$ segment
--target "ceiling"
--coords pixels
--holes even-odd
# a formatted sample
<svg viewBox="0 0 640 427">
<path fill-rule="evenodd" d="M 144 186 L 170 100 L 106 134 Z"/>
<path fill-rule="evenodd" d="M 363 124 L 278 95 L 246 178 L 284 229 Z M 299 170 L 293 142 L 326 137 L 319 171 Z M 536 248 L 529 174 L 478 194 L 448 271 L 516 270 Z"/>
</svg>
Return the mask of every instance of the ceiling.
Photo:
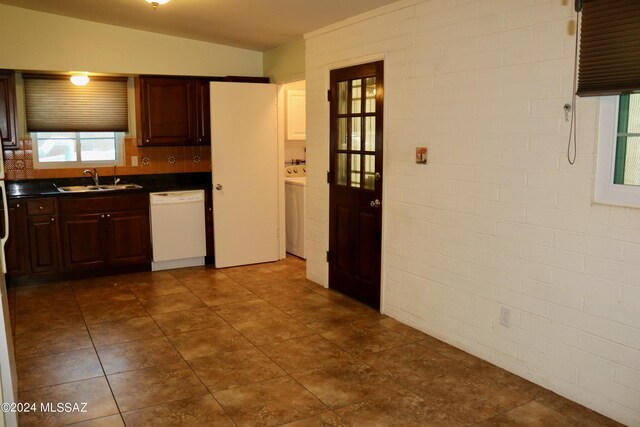
<svg viewBox="0 0 640 427">
<path fill-rule="evenodd" d="M 197 40 L 262 51 L 299 39 L 304 33 L 318 29 L 330 24 L 397 1 L 393 0 L 173 0 L 155 9 L 144 0 L 0 0 L 3 4 L 86 20 Z"/>
</svg>

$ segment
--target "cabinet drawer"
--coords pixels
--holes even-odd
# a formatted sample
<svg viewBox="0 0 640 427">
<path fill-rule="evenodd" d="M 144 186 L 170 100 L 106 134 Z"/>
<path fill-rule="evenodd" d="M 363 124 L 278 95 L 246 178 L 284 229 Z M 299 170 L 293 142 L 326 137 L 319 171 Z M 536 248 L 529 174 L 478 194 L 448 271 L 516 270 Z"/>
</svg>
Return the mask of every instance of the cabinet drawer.
<svg viewBox="0 0 640 427">
<path fill-rule="evenodd" d="M 149 205 L 149 194 L 136 194 L 134 195 L 122 195 L 106 196 L 87 198 L 72 198 L 60 200 L 60 212 L 64 215 L 68 214 L 87 213 L 98 213 L 147 209 Z"/>
<path fill-rule="evenodd" d="M 50 215 L 55 214 L 56 208 L 56 201 L 53 197 L 48 199 L 42 199 L 27 201 L 27 215 Z"/>
</svg>

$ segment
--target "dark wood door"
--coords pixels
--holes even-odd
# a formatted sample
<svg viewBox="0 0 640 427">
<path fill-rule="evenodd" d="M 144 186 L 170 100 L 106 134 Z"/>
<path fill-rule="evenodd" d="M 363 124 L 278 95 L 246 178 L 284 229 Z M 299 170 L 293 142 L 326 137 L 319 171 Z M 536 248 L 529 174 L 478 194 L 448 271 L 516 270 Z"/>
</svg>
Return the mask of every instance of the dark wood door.
<svg viewBox="0 0 640 427">
<path fill-rule="evenodd" d="M 20 201 L 13 200 L 8 201 L 9 229 L 9 237 L 5 245 L 5 259 L 7 270 L 7 274 L 12 277 L 22 276 L 28 274 L 28 269 L 29 255 L 27 249 L 27 233 L 25 204 Z M 0 228 L 2 228 L 2 234 L 4 237 L 4 222 L 0 220 Z"/>
<path fill-rule="evenodd" d="M 148 210 L 140 210 L 136 211 L 116 212 L 107 214 L 108 223 L 109 259 L 108 261 L 110 266 L 132 265 L 137 264 L 147 263 L 151 261 L 151 252 L 149 214 Z"/>
<path fill-rule="evenodd" d="M 140 104 L 139 108 L 141 137 L 140 145 L 147 146 L 193 145 L 197 143 L 196 133 L 197 123 L 195 79 L 188 77 L 172 77 L 140 76 L 137 87 L 140 91 L 139 100 Z"/>
<path fill-rule="evenodd" d="M 27 224 L 29 240 L 29 248 L 32 273 L 40 273 L 55 272 L 59 270 L 59 258 L 58 233 L 57 224 L 55 216 L 44 215 L 27 216 Z"/>
<path fill-rule="evenodd" d="M 18 143 L 17 130 L 17 124 L 15 86 L 14 72 L 9 70 L 0 70 L 0 138 L 3 148 L 17 148 Z"/>
<path fill-rule="evenodd" d="M 330 71 L 330 170 L 329 174 L 330 194 L 329 286 L 346 294 L 376 309 L 380 307 L 380 287 L 382 188 L 383 72 L 383 61 Z"/>
<path fill-rule="evenodd" d="M 105 243 L 106 229 L 106 222 L 104 214 L 80 214 L 76 215 L 66 215 L 61 217 L 61 225 L 63 261 L 64 271 L 77 271 L 104 268 L 107 263 L 107 246 Z"/>
</svg>

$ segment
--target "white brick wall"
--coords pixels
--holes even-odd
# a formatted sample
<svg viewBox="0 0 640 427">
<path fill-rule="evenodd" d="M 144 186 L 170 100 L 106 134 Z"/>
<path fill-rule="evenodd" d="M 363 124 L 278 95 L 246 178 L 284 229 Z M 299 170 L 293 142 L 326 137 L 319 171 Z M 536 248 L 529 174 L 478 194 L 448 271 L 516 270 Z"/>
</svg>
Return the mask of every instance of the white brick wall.
<svg viewBox="0 0 640 427">
<path fill-rule="evenodd" d="M 574 39 L 566 30 L 574 16 L 571 2 L 560 0 L 407 0 L 306 35 L 307 123 L 307 232 L 308 278 L 327 286 L 328 208 L 328 106 L 326 99 L 329 69 L 385 58 L 385 129 L 383 295 L 385 313 L 536 382 L 626 424 L 640 426 L 640 210 L 591 204 L 596 146 L 597 99 L 578 99 L 578 164 L 569 167 L 566 160 L 566 142 L 569 130 L 561 107 L 571 99 Z M 415 146 L 429 146 L 429 165 L 413 164 Z M 500 307 L 511 309 L 511 328 L 499 324 Z"/>
</svg>

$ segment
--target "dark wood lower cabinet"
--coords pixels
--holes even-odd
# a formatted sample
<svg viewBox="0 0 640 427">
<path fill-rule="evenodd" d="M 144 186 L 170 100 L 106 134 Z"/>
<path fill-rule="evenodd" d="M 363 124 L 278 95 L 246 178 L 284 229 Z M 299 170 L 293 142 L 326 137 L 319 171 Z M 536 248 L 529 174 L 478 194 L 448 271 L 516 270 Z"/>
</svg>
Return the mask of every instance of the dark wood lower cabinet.
<svg viewBox="0 0 640 427">
<path fill-rule="evenodd" d="M 9 279 L 24 280 L 45 280 L 68 277 L 77 277 L 118 272 L 150 270 L 151 246 L 148 194 L 129 194 L 97 197 L 53 198 L 14 200 L 9 201 L 10 239 L 5 247 Z"/>
<path fill-rule="evenodd" d="M 69 271 L 74 271 L 91 269 L 96 268 L 100 269 L 106 267 L 107 263 L 107 248 L 105 240 L 104 223 L 104 214 L 80 214 L 78 215 L 63 215 L 61 221 L 61 228 L 63 252 L 63 269 Z"/>
<path fill-rule="evenodd" d="M 37 274 L 55 272 L 59 270 L 58 232 L 56 218 L 50 215 L 36 215 L 27 217 L 27 225 L 29 238 L 30 260 L 31 273 Z"/>
<path fill-rule="evenodd" d="M 107 269 L 113 267 L 149 264 L 151 257 L 148 195 L 143 195 L 109 196 L 90 198 L 60 200 L 60 211 L 62 216 L 63 250 L 64 269 L 68 271 L 83 271 L 93 269 Z"/>
<path fill-rule="evenodd" d="M 5 245 L 5 261 L 8 275 L 20 276 L 25 275 L 29 272 L 29 262 L 27 226 L 26 222 L 25 203 L 18 201 L 12 200 L 8 202 L 9 212 L 8 211 L 10 228 L 9 233 L 9 237 Z M 0 226 L 3 236 L 5 235 L 4 222 L 0 221 Z"/>
<path fill-rule="evenodd" d="M 116 212 L 107 215 L 108 225 L 107 229 L 108 231 L 109 253 L 108 259 L 109 265 L 127 265 L 145 263 L 150 262 L 151 247 L 150 240 L 150 233 L 149 214 L 148 210 L 138 210 L 140 211 Z"/>
</svg>

